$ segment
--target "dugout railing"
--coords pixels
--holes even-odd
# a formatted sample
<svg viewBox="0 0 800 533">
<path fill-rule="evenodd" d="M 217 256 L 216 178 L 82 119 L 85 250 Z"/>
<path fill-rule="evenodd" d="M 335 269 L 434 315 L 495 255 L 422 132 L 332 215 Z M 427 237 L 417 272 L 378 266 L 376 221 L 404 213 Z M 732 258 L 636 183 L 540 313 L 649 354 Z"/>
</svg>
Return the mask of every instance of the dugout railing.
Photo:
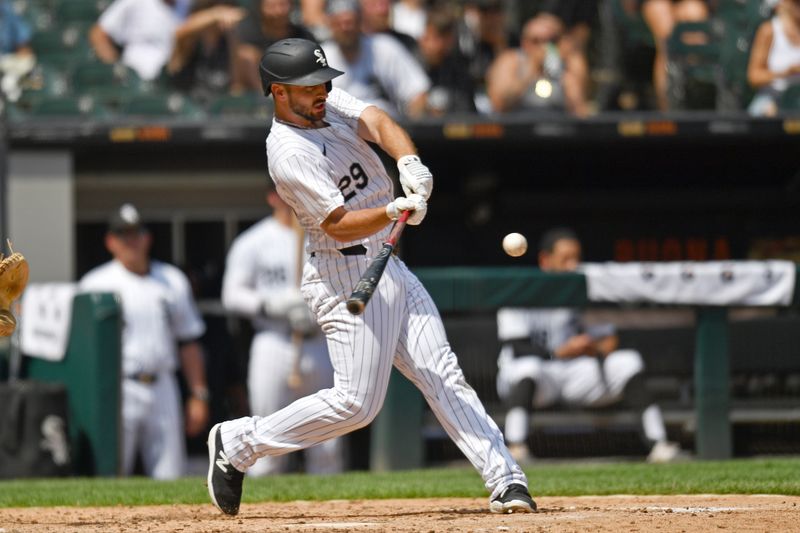
<svg viewBox="0 0 800 533">
<path fill-rule="evenodd" d="M 585 276 L 577 273 L 551 274 L 528 268 L 501 268 L 458 267 L 454 268 L 416 268 L 415 272 L 431 294 L 441 313 L 493 311 L 503 306 L 546 307 L 586 307 L 592 305 L 587 296 Z M 730 332 L 727 307 L 711 306 L 692 307 L 695 313 L 693 375 L 695 454 L 698 459 L 729 459 L 734 454 L 732 437 Z M 424 400 L 410 383 L 395 373 L 382 411 L 374 423 L 371 447 L 371 464 L 374 469 L 419 468 L 423 463 L 423 422 Z M 796 308 L 800 302 L 800 287 L 796 284 L 791 306 Z M 496 352 L 486 357 L 496 357 Z"/>
</svg>

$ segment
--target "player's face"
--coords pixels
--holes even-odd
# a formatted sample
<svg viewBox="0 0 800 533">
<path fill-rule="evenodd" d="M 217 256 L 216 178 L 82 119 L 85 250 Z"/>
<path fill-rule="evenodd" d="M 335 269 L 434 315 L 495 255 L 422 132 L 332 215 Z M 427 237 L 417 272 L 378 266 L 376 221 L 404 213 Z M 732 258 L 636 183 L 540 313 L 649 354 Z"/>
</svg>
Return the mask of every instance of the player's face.
<svg viewBox="0 0 800 533">
<path fill-rule="evenodd" d="M 107 248 L 114 258 L 126 265 L 135 262 L 141 261 L 147 258 L 151 242 L 150 234 L 145 230 L 142 229 L 138 230 L 130 230 L 121 232 L 109 233 L 106 240 Z"/>
<path fill-rule="evenodd" d="M 326 112 L 326 101 L 328 93 L 324 83 L 312 86 L 286 86 L 286 90 L 288 106 L 291 111 L 297 118 L 301 119 L 301 125 L 306 125 L 311 125 L 324 119 Z"/>
<path fill-rule="evenodd" d="M 577 240 L 567 239 L 561 239 L 556 242 L 553 248 L 552 252 L 543 252 L 540 255 L 540 268 L 545 271 L 560 272 L 570 272 L 576 270 L 581 260 L 581 245 Z"/>
</svg>

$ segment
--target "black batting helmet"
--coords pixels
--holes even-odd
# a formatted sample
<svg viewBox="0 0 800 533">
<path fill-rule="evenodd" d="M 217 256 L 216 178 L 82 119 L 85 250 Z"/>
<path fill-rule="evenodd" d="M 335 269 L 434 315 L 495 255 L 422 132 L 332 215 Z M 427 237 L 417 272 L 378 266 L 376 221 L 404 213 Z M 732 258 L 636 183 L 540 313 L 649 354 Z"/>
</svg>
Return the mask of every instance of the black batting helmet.
<svg viewBox="0 0 800 533">
<path fill-rule="evenodd" d="M 321 47 L 312 41 L 298 38 L 289 38 L 278 41 L 267 48 L 260 62 L 259 71 L 265 96 L 271 95 L 271 83 L 279 83 L 291 85 L 308 86 L 325 83 L 330 91 L 332 79 L 344 73 L 328 66 L 327 59 Z"/>
</svg>

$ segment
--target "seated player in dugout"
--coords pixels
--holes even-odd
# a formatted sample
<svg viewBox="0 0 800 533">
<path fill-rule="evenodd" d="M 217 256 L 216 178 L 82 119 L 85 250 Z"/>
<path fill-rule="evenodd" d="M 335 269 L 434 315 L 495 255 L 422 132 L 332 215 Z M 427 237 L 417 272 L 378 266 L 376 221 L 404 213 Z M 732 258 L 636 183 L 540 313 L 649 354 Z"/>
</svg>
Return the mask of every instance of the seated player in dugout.
<svg viewBox="0 0 800 533">
<path fill-rule="evenodd" d="M 677 444 L 668 441 L 661 408 L 652 401 L 644 379 L 644 363 L 639 352 L 629 349 L 618 349 L 619 339 L 612 324 L 586 326 L 578 310 L 567 308 L 501 308 L 497 315 L 498 331 L 501 349 L 498 361 L 499 371 L 497 380 L 498 394 L 508 407 L 505 423 L 505 439 L 513 457 L 521 462 L 532 460 L 528 444 L 532 415 L 535 421 L 535 411 L 556 405 L 595 408 L 624 403 L 639 412 L 643 436 L 650 449 L 648 462 L 670 462 L 681 452 Z M 577 269 L 581 260 L 581 244 L 576 234 L 569 228 L 555 228 L 546 232 L 541 239 L 538 257 L 539 268 L 546 272 L 571 272 Z"/>
</svg>

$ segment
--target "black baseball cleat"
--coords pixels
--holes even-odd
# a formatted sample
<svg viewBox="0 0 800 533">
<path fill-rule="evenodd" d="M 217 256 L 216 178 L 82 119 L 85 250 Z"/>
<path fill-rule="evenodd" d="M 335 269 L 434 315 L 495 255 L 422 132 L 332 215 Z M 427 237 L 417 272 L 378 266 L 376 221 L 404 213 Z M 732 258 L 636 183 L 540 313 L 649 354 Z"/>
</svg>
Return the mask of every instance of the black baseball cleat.
<svg viewBox="0 0 800 533">
<path fill-rule="evenodd" d="M 502 491 L 500 495 L 491 501 L 490 506 L 490 512 L 500 514 L 506 514 L 518 512 L 532 513 L 537 511 L 537 507 L 525 486 L 516 483 L 508 486 Z"/>
<path fill-rule="evenodd" d="M 230 515 L 234 515 L 238 513 L 241 499 L 244 474 L 233 467 L 223 449 L 220 428 L 222 424 L 218 423 L 211 428 L 208 438 L 209 467 L 207 479 L 207 485 L 210 497 L 214 505 L 224 513 Z"/>
</svg>

